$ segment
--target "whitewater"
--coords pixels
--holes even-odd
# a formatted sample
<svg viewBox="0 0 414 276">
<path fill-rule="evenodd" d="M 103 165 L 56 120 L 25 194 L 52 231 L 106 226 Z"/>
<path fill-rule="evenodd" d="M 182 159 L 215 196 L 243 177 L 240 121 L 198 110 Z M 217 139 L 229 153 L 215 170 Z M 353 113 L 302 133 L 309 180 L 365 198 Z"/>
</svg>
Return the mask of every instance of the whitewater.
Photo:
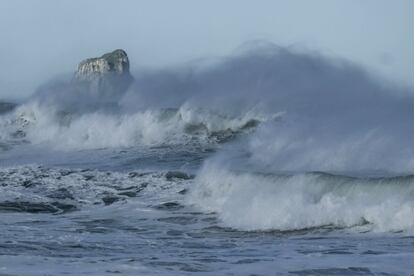
<svg viewBox="0 0 414 276">
<path fill-rule="evenodd" d="M 31 97 L 16 105 L 0 103 L 0 275 L 181 275 L 197 273 L 211 275 L 412 275 L 414 268 L 414 129 L 414 90 L 385 80 L 348 61 L 324 56 L 319 53 L 265 44 L 240 49 L 228 57 L 162 69 L 141 69 L 133 73 L 134 81 L 124 93 L 98 94 L 71 88 L 71 76 L 53 78 L 37 89 Z"/>
</svg>

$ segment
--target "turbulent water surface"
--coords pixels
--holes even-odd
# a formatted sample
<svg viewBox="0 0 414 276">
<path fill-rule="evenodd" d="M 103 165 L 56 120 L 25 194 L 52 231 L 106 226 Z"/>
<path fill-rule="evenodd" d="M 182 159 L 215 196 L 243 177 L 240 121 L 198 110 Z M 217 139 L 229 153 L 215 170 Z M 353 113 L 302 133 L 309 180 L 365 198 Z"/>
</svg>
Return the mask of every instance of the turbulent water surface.
<svg viewBox="0 0 414 276">
<path fill-rule="evenodd" d="M 178 275 L 194 273 L 237 275 L 242 274 L 284 275 L 411 275 L 414 271 L 414 131 L 412 124 L 414 113 L 414 97 L 411 91 L 375 81 L 361 69 L 342 61 L 330 61 L 317 55 L 271 47 L 242 53 L 213 64 L 158 72 L 139 72 L 133 85 L 124 95 L 109 96 L 96 105 L 95 95 L 72 95 L 60 83 L 46 84 L 30 99 L 19 106 L 3 105 L 0 117 L 0 275 L 148 275 Z"/>
</svg>

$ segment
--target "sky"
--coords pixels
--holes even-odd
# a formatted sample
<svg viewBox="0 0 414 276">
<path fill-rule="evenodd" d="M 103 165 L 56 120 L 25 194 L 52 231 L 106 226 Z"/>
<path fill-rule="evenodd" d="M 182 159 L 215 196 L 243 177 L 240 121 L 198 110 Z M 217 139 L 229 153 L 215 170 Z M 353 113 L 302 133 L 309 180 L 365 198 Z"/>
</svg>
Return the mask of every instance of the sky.
<svg viewBox="0 0 414 276">
<path fill-rule="evenodd" d="M 327 56 L 340 57 L 362 65 L 375 74 L 404 85 L 414 86 L 414 37 L 412 29 L 414 25 L 414 1 L 410 0 L 247 0 L 208 0 L 176 0 L 172 1 L 152 0 L 129 0 L 117 1 L 95 0 L 0 0 L 0 58 L 2 65 L 0 69 L 0 99 L 15 99 L 29 96 L 41 84 L 57 74 L 73 72 L 79 62 L 85 58 L 99 56 L 106 52 L 119 48 L 125 49 L 129 55 L 132 68 L 173 66 L 205 58 L 215 58 L 231 54 L 244 43 L 257 40 L 319 52 Z"/>
</svg>

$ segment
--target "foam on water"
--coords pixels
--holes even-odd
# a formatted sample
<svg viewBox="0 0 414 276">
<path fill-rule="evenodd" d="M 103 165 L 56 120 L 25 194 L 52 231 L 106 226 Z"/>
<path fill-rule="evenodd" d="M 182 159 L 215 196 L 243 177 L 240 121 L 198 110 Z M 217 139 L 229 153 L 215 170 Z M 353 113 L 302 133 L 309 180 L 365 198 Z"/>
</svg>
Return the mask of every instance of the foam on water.
<svg viewBox="0 0 414 276">
<path fill-rule="evenodd" d="M 224 225 L 238 229 L 249 230 L 278 230 L 285 231 L 323 227 L 342 228 L 352 228 L 357 231 L 393 232 L 398 231 L 403 231 L 408 234 L 412 234 L 414 230 L 414 176 L 385 178 L 357 178 L 316 173 L 312 173 L 289 175 L 275 175 L 232 171 L 212 165 L 206 165 L 197 176 L 196 184 L 188 198 L 189 202 L 208 212 L 216 212 Z"/>
<path fill-rule="evenodd" d="M 2 130 L 0 139 L 4 141 L 24 140 L 34 144 L 46 143 L 56 149 L 69 150 L 109 148 L 140 146 L 173 145 L 185 145 L 193 142 L 204 143 L 213 143 L 230 138 L 240 132 L 247 131 L 268 118 L 254 112 L 248 112 L 244 116 L 235 118 L 184 105 L 178 108 L 147 110 L 130 113 L 107 113 L 100 111 L 84 113 L 72 113 L 60 112 L 52 106 L 41 105 L 36 102 L 31 102 L 18 108 L 15 113 L 1 118 L 0 123 Z M 268 116 L 272 119 L 279 115 Z"/>
<path fill-rule="evenodd" d="M 84 169 L 52 169 L 34 165 L 28 166 L 0 168 L 0 184 L 3 188 L 0 198 L 0 212 L 10 211 L 15 212 L 44 213 L 58 213 L 78 210 L 96 205 L 107 205 L 135 198 L 142 198 L 144 202 L 149 202 L 154 198 L 159 201 L 164 197 L 172 196 L 185 188 L 183 181 L 190 179 L 190 176 L 182 172 L 144 172 L 132 171 L 128 173 L 103 171 Z"/>
</svg>

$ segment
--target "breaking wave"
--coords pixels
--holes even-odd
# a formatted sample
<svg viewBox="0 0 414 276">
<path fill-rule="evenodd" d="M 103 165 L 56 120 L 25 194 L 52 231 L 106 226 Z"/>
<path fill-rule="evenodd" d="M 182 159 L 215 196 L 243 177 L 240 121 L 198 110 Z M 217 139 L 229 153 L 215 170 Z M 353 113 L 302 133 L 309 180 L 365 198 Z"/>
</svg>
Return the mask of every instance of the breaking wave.
<svg viewBox="0 0 414 276">
<path fill-rule="evenodd" d="M 188 198 L 188 202 L 197 206 L 204 211 L 217 213 L 219 217 L 226 226 L 244 230 L 274 230 L 287 231 L 316 228 L 336 229 L 341 228 L 352 228 L 357 231 L 392 232 L 403 231 L 407 233 L 414 233 L 414 176 L 388 177 L 351 177 L 320 173 L 309 173 L 289 175 L 279 175 L 232 171 L 212 166 L 205 166 L 196 179 L 196 185 Z"/>
<path fill-rule="evenodd" d="M 42 144 L 46 143 L 56 149 L 66 150 L 91 149 L 140 146 L 178 145 L 186 145 L 194 143 L 206 144 L 211 143 L 219 143 L 232 138 L 242 132 L 247 132 L 268 118 L 252 113 L 247 113 L 243 117 L 235 118 L 211 112 L 201 109 L 194 109 L 185 105 L 179 108 L 169 108 L 139 111 L 132 113 L 106 113 L 101 111 L 79 114 L 59 111 L 50 107 L 45 107 L 35 102 L 19 107 L 15 113 L 2 120 L 0 125 L 3 129 L 0 139 L 4 141 L 15 142 L 29 142 L 35 144 Z"/>
</svg>

